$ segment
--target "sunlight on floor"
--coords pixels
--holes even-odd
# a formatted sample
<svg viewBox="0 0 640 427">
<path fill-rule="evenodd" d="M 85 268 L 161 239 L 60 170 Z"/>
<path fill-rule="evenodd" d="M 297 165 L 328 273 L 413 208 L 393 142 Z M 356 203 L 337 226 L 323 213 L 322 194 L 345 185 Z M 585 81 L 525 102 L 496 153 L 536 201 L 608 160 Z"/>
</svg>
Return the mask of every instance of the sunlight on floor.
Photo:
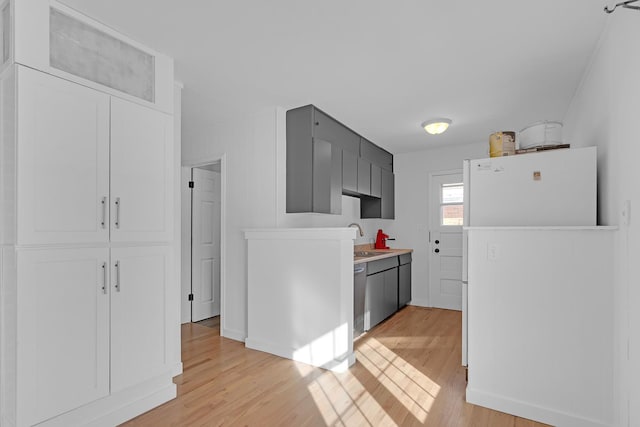
<svg viewBox="0 0 640 427">
<path fill-rule="evenodd" d="M 423 424 L 426 420 L 432 405 L 440 390 L 440 386 L 376 339 L 369 338 L 359 346 L 356 352 L 357 361 L 373 375 L 384 388 L 417 420 Z M 342 374 L 337 374 L 327 371 L 311 383 L 308 388 L 327 425 L 381 425 L 396 426 L 397 424 L 374 397 L 350 371 Z M 373 389 L 379 388 L 377 384 Z"/>
</svg>

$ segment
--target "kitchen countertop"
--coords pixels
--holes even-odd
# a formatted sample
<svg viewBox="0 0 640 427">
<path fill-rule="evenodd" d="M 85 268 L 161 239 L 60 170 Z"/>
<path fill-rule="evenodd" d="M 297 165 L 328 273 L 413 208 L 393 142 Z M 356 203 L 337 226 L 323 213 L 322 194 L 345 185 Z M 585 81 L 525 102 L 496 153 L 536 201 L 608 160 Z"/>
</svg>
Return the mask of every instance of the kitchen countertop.
<svg viewBox="0 0 640 427">
<path fill-rule="evenodd" d="M 378 260 L 409 253 L 413 253 L 413 249 L 400 249 L 396 248 L 384 249 L 374 249 L 372 244 L 366 244 L 364 245 L 356 245 L 354 248 L 354 252 L 360 251 L 364 251 L 380 253 L 379 255 L 363 257 L 354 257 L 354 264 L 364 263 Z"/>
</svg>

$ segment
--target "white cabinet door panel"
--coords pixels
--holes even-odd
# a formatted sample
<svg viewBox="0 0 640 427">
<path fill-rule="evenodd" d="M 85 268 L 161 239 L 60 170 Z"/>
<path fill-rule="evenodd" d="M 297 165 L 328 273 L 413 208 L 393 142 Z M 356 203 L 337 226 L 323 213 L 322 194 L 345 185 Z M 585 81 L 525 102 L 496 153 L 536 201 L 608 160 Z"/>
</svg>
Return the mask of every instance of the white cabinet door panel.
<svg viewBox="0 0 640 427">
<path fill-rule="evenodd" d="M 19 425 L 31 425 L 105 396 L 109 394 L 109 300 L 108 289 L 108 248 L 84 248 L 80 249 L 18 250 L 18 300 L 20 304 L 18 318 L 17 379 Z"/>
<path fill-rule="evenodd" d="M 109 96 L 92 90 L 24 67 L 18 67 L 18 155 L 18 244 L 79 243 L 107 242 L 108 237 L 109 149 Z"/>
<path fill-rule="evenodd" d="M 172 266 L 171 247 L 167 246 L 148 247 L 113 248 L 111 252 L 111 302 L 112 306 L 111 323 L 111 392 L 113 393 L 168 371 L 167 334 L 172 329 L 168 321 L 170 317 L 167 313 L 172 303 L 168 297 Z"/>
<path fill-rule="evenodd" d="M 119 242 L 126 241 L 152 241 L 165 242 L 172 240 L 173 210 L 172 172 L 173 144 L 172 117 L 151 109 L 112 97 L 111 109 L 111 240 Z"/>
</svg>

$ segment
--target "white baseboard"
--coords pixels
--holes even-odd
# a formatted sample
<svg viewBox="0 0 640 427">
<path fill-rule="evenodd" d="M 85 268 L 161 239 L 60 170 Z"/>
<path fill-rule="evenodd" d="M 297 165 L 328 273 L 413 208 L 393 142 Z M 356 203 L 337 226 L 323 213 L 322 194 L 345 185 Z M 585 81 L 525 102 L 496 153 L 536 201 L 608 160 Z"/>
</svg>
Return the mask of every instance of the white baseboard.
<svg viewBox="0 0 640 427">
<path fill-rule="evenodd" d="M 409 303 L 408 305 L 428 308 L 432 307 L 429 304 L 429 303 L 428 299 L 419 299 L 413 298 Z"/>
<path fill-rule="evenodd" d="M 176 397 L 177 393 L 177 387 L 171 380 L 171 374 L 167 373 L 163 375 L 136 386 L 118 392 L 48 420 L 37 425 L 41 427 L 59 427 L 80 426 L 103 427 L 112 427 L 120 424 L 154 408 Z"/>
<path fill-rule="evenodd" d="M 585 418 L 575 414 L 565 413 L 551 408 L 538 406 L 530 403 L 512 399 L 508 397 L 477 390 L 467 387 L 466 394 L 466 400 L 467 402 L 520 417 L 560 427 L 609 427 L 611 423 Z"/>
<path fill-rule="evenodd" d="M 221 336 L 227 338 L 242 342 L 245 342 L 246 336 L 245 332 L 243 331 L 239 331 L 226 328 L 222 329 L 221 330 Z"/>
<path fill-rule="evenodd" d="M 355 353 L 351 352 L 350 353 L 341 355 L 330 360 L 318 361 L 311 360 L 311 358 L 307 352 L 300 353 L 297 349 L 262 342 L 248 338 L 245 341 L 245 346 L 248 348 L 276 355 L 277 356 L 293 360 L 336 372 L 343 372 L 347 371 L 349 367 L 355 363 L 356 358 Z"/>
</svg>

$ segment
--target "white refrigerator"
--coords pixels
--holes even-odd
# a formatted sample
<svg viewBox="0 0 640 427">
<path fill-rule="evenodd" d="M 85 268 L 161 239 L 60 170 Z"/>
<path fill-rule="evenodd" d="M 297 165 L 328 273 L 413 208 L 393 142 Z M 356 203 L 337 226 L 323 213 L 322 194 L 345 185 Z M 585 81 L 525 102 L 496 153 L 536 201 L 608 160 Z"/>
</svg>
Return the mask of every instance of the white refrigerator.
<svg viewBox="0 0 640 427">
<path fill-rule="evenodd" d="M 550 150 L 513 156 L 468 160 L 464 160 L 463 167 L 464 193 L 462 298 L 463 323 L 462 352 L 462 365 L 467 366 L 467 297 L 468 275 L 467 262 L 468 252 L 466 228 L 488 226 L 596 226 L 597 183 L 597 157 L 596 146 L 587 148 Z"/>
</svg>

